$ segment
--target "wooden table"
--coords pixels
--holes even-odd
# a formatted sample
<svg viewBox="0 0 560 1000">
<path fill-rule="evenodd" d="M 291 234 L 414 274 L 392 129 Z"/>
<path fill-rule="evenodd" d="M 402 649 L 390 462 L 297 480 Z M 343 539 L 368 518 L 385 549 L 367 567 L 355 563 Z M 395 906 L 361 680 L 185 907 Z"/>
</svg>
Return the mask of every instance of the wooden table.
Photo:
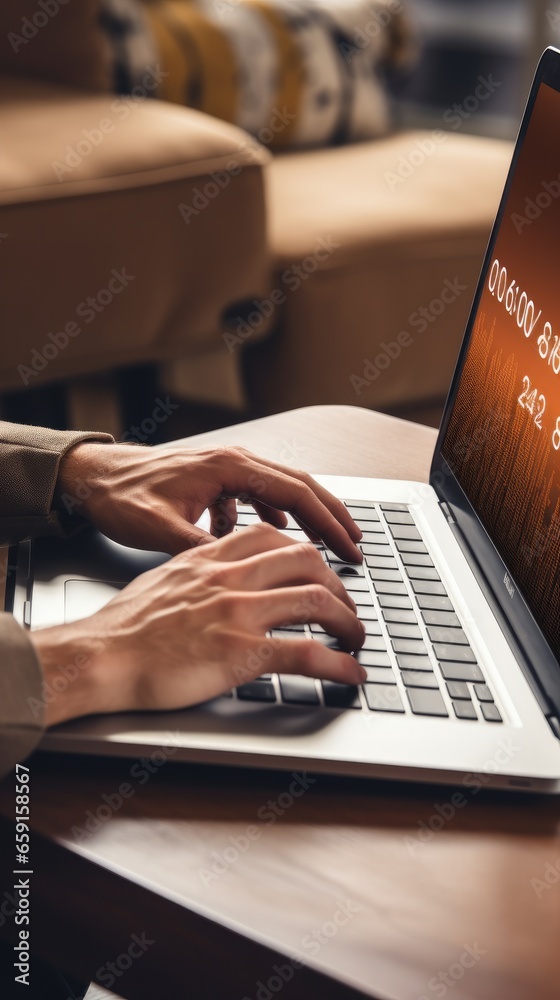
<svg viewBox="0 0 560 1000">
<path fill-rule="evenodd" d="M 131 762 L 37 756 L 31 762 L 33 844 L 32 923 L 34 947 L 74 975 L 96 978 L 120 995 L 138 1000 L 243 1000 L 269 1000 L 281 991 L 284 997 L 324 1000 L 362 996 L 422 1000 L 448 995 L 457 1000 L 554 1000 L 560 995 L 560 800 L 480 792 L 454 813 L 451 789 L 319 777 L 271 823 L 256 816 L 269 801 L 286 805 L 291 775 L 169 763 L 156 768 L 144 785 L 78 845 L 72 833 L 113 796 L 130 775 Z M 317 472 L 426 479 L 435 432 L 363 410 L 343 407 L 314 407 L 192 438 L 190 445 L 238 442 L 265 455 Z M 0 788 L 0 849 L 12 852 L 13 781 L 8 778 Z M 144 939 L 145 951 L 110 983 L 107 962 L 126 964 L 132 934 Z M 223 873 L 209 879 L 206 873 L 219 856 Z M 304 956 L 308 965 L 295 971 L 288 958 Z"/>
</svg>

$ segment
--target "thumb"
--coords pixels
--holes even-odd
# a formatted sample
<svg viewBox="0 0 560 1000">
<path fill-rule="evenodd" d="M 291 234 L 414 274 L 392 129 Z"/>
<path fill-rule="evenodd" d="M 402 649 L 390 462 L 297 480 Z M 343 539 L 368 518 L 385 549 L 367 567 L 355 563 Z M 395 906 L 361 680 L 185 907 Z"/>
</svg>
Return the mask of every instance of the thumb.
<svg viewBox="0 0 560 1000">
<path fill-rule="evenodd" d="M 160 525 L 159 536 L 159 545 L 165 544 L 165 550 L 172 555 L 176 555 L 188 549 L 204 544 L 212 543 L 216 541 L 215 537 L 205 530 L 198 527 L 178 516 L 177 518 L 168 519 L 164 525 Z"/>
</svg>

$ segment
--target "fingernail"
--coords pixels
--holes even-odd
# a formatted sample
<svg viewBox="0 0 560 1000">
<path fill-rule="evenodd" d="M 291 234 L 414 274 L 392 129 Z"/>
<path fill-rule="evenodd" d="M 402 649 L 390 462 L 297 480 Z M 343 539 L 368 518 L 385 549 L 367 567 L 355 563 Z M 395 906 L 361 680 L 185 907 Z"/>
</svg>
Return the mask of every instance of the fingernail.
<svg viewBox="0 0 560 1000">
<path fill-rule="evenodd" d="M 367 679 L 367 672 L 364 667 L 358 664 L 357 666 L 356 673 L 357 683 L 364 683 Z"/>
</svg>

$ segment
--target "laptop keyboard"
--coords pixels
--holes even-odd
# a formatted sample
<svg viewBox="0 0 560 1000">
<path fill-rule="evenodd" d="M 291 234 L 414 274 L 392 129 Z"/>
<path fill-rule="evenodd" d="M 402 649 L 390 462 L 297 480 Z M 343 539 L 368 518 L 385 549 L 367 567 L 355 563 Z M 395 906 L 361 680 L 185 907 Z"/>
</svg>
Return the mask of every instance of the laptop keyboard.
<svg viewBox="0 0 560 1000">
<path fill-rule="evenodd" d="M 359 616 L 366 628 L 366 640 L 356 656 L 367 672 L 367 681 L 356 687 L 299 676 L 266 674 L 240 686 L 229 695 L 242 701 L 333 709 L 457 719 L 467 722 L 502 723 L 501 714 L 460 619 L 438 573 L 427 546 L 406 504 L 346 501 L 350 513 L 364 534 L 359 546 L 364 554 L 362 566 L 347 563 L 322 546 L 318 547 L 329 566 L 336 572 L 357 606 Z M 274 638 L 306 638 L 338 648 L 337 640 L 316 624 L 289 624 L 268 633 Z M 238 529 L 260 520 L 252 507 L 239 504 Z M 286 533 L 300 542 L 307 539 L 303 531 L 290 516 Z"/>
</svg>

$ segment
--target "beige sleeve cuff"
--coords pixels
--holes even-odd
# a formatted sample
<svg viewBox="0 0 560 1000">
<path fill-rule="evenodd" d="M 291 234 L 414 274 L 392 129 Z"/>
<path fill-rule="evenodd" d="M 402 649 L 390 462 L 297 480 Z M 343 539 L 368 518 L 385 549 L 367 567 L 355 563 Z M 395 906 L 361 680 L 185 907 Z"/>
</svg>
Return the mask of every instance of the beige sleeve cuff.
<svg viewBox="0 0 560 1000">
<path fill-rule="evenodd" d="M 0 613 L 0 778 L 10 772 L 15 765 L 27 757 L 37 745 L 44 731 L 43 675 L 40 664 L 30 639 L 10 614 Z"/>
<path fill-rule="evenodd" d="M 70 524 L 61 519 L 60 513 L 52 508 L 60 461 L 68 449 L 83 440 L 96 440 L 113 444 L 113 439 L 110 435 L 92 432 L 55 431 L 47 429 L 9 423 L 0 421 L 0 544 L 12 544 L 23 539 L 40 535 L 65 534 L 69 528 L 75 528 L 79 522 L 75 517 Z"/>
</svg>

